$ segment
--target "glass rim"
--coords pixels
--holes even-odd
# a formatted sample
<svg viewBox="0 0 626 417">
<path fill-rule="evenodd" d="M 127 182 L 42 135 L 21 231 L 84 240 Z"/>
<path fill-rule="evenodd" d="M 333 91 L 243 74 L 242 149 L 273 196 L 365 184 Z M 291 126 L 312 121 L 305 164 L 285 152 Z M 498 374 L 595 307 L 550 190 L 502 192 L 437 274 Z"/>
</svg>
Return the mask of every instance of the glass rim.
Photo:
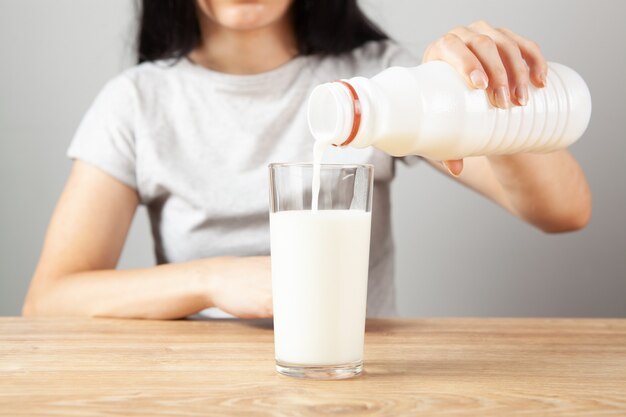
<svg viewBox="0 0 626 417">
<path fill-rule="evenodd" d="M 357 168 L 374 169 L 374 164 L 349 164 L 329 163 L 331 164 L 324 163 L 320 163 L 320 168 L 334 169 Z M 287 162 L 283 163 L 270 163 L 268 166 L 269 169 L 283 167 L 287 168 L 292 167 L 313 167 L 315 163 L 311 162 Z"/>
</svg>

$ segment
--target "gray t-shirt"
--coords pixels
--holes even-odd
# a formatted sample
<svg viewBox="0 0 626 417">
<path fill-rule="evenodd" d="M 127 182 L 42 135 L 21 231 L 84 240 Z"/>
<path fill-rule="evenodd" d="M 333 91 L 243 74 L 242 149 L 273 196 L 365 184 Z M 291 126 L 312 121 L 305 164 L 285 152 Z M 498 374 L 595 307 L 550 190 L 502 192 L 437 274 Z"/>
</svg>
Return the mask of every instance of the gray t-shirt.
<svg viewBox="0 0 626 417">
<path fill-rule="evenodd" d="M 68 151 L 68 157 L 89 163 L 136 190 L 149 212 L 157 263 L 169 263 L 222 255 L 245 256 L 269 254 L 268 187 L 268 164 L 274 162 L 292 162 L 311 161 L 313 140 L 307 126 L 305 106 L 308 95 L 315 86 L 321 83 L 359 75 L 369 77 L 391 66 L 415 66 L 419 61 L 393 42 L 371 42 L 340 57 L 301 56 L 269 72 L 253 75 L 230 75 L 209 70 L 184 59 L 178 61 L 146 63 L 130 68 L 106 84 L 82 120 Z M 369 163 L 375 165 L 375 178 L 368 297 L 368 316 L 395 315 L 395 294 L 393 276 L 394 251 L 390 223 L 390 183 L 394 174 L 394 158 L 374 149 L 332 148 L 325 155 L 324 162 Z"/>
</svg>

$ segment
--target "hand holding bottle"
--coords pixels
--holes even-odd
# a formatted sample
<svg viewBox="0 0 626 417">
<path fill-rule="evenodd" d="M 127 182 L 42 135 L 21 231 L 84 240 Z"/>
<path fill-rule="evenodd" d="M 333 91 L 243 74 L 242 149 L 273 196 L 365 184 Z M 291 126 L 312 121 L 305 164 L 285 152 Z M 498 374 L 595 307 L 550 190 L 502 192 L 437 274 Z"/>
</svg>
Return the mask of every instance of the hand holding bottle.
<svg viewBox="0 0 626 417">
<path fill-rule="evenodd" d="M 486 89 L 491 102 L 494 106 L 505 109 L 513 105 L 523 106 L 527 104 L 529 95 L 528 88 L 530 82 L 538 88 L 545 88 L 547 77 L 547 64 L 537 44 L 505 28 L 496 29 L 484 21 L 478 21 L 466 27 L 457 27 L 431 44 L 424 53 L 423 62 L 438 60 L 448 62 L 464 76 L 468 85 L 478 89 Z M 458 176 L 463 168 L 463 160 L 443 161 L 444 165 L 452 175 Z"/>
</svg>

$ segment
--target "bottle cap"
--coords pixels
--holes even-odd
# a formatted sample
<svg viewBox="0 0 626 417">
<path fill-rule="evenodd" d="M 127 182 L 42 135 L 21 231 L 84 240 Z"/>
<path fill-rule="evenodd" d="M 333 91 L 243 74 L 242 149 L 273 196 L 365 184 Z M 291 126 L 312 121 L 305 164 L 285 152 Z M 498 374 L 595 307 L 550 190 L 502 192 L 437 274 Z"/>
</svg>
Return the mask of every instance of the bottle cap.
<svg viewBox="0 0 626 417">
<path fill-rule="evenodd" d="M 331 83 L 325 83 L 315 88 L 311 94 L 308 104 L 308 117 L 309 127 L 316 140 L 331 143 L 335 146 L 347 146 L 352 142 L 358 133 L 361 122 L 361 104 L 357 92 L 349 82 L 341 80 Z"/>
</svg>

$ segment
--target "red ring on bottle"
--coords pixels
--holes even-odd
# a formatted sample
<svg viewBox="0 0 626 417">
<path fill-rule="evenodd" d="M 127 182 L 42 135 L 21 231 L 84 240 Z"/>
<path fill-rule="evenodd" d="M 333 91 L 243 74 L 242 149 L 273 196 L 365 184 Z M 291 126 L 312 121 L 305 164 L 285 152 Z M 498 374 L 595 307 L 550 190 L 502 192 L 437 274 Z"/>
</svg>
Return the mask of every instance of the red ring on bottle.
<svg viewBox="0 0 626 417">
<path fill-rule="evenodd" d="M 361 105 L 359 97 L 356 91 L 352 85 L 346 81 L 342 80 L 335 81 L 345 86 L 348 90 L 351 96 L 353 105 L 353 122 L 351 131 L 348 137 L 344 142 L 339 145 L 333 144 L 333 146 L 337 146 L 342 147 L 349 145 L 355 138 L 359 130 L 361 122 Z"/>
</svg>

